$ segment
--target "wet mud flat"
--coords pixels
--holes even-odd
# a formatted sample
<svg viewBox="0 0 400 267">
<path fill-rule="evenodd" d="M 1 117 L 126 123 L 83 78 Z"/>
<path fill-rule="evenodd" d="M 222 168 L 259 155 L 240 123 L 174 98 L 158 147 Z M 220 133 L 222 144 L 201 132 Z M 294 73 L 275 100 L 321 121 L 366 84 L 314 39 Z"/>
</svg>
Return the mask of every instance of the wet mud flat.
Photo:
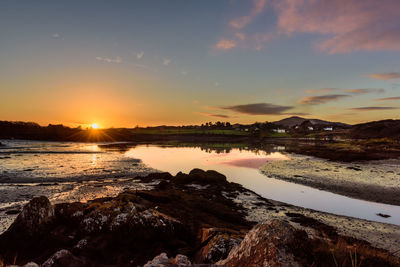
<svg viewBox="0 0 400 267">
<path fill-rule="evenodd" d="M 142 183 L 140 179 L 123 177 L 117 178 L 101 178 L 95 179 L 86 177 L 85 179 L 67 179 L 73 181 L 65 182 L 66 178 L 60 179 L 48 179 L 44 182 L 35 183 L 31 182 L 19 183 L 0 183 L 0 192 L 1 196 L 0 205 L 0 233 L 3 233 L 11 224 L 20 212 L 23 206 L 29 202 L 34 196 L 46 196 L 53 204 L 65 202 L 84 202 L 102 197 L 114 197 L 124 190 L 132 189 L 133 190 L 138 190 L 151 189 L 155 186 L 151 183 Z M 140 173 L 139 175 L 147 175 L 147 173 Z"/>
<path fill-rule="evenodd" d="M 396 159 L 376 160 L 372 161 L 340 162 L 329 161 L 313 157 L 298 155 L 292 155 L 290 160 L 282 161 L 269 162 L 262 166 L 261 170 L 266 176 L 301 184 L 347 196 L 360 199 L 376 202 L 395 205 L 400 205 L 400 160 Z"/>
</svg>

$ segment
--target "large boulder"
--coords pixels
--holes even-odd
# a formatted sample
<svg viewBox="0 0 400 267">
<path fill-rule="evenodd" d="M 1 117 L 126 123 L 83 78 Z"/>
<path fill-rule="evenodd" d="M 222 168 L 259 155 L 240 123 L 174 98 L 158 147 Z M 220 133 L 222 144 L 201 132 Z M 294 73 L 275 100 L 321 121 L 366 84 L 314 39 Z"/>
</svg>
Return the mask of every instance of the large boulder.
<svg viewBox="0 0 400 267">
<path fill-rule="evenodd" d="M 214 185 L 221 184 L 225 184 L 227 181 L 226 176 L 222 174 L 212 170 L 205 171 L 200 169 L 193 169 L 189 174 L 185 174 L 181 172 L 177 173 L 177 175 L 176 176 L 172 178 L 172 182 L 179 185 L 180 184 L 184 184 L 197 183 L 203 185 L 213 184 Z"/>
<path fill-rule="evenodd" d="M 271 222 L 256 225 L 245 237 L 239 246 L 234 247 L 227 258 L 224 260 L 217 262 L 217 265 L 236 267 L 246 266 L 249 267 L 267 266 L 274 267 L 296 267 L 301 266 L 295 259 L 294 255 L 292 252 L 293 246 L 293 242 L 299 238 L 295 235 L 298 231 L 287 222 L 282 220 L 272 220 Z M 308 239 L 306 235 L 304 239 Z"/>
<path fill-rule="evenodd" d="M 29 236 L 40 234 L 44 230 L 44 226 L 49 223 L 54 219 L 54 209 L 50 202 L 47 198 L 43 196 L 39 196 L 34 198 L 26 205 L 13 223 L 7 231 L 8 232 L 13 232 L 17 234 L 23 234 Z"/>
</svg>

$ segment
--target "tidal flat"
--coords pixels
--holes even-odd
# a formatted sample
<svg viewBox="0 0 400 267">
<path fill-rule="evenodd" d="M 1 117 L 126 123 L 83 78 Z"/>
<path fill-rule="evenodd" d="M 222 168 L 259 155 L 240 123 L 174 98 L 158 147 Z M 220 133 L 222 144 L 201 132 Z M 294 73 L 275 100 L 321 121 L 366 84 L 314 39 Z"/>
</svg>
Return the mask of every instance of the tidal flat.
<svg viewBox="0 0 400 267">
<path fill-rule="evenodd" d="M 391 159 L 367 161 L 357 161 L 349 163 L 345 162 L 341 162 L 329 161 L 314 157 L 292 154 L 290 160 L 269 162 L 260 168 L 266 176 L 306 185 L 323 190 L 365 200 L 395 205 L 400 205 L 400 159 Z"/>
<path fill-rule="evenodd" d="M 1 141 L 7 144 L 1 151 L 3 155 L 1 168 L 0 233 L 5 232 L 21 213 L 27 210 L 30 199 L 44 195 L 48 201 L 47 207 L 55 212 L 61 207 L 77 204 L 85 217 L 81 220 L 98 220 L 90 215 L 93 208 L 102 207 L 110 201 L 114 203 L 118 197 L 127 193 L 144 200 L 132 204 L 137 208 L 145 203 L 149 213 L 136 216 L 156 216 L 153 209 L 163 207 L 161 212 L 170 219 L 181 221 L 185 220 L 169 200 L 181 197 L 168 195 L 165 188 L 174 188 L 176 194 L 197 194 L 206 199 L 228 206 L 236 214 L 232 220 L 210 212 L 222 221 L 216 224 L 204 222 L 207 227 L 229 224 L 231 228 L 239 227 L 229 240 L 228 252 L 241 241 L 252 226 L 279 220 L 278 226 L 305 231 L 311 240 L 320 240 L 320 235 L 330 238 L 335 245 L 338 237 L 351 243 L 348 238 L 354 238 L 359 246 L 375 248 L 388 255 L 399 256 L 400 224 L 400 208 L 396 203 L 397 195 L 393 195 L 390 204 L 377 198 L 373 198 L 374 194 L 385 196 L 386 188 L 398 190 L 399 180 L 397 168 L 398 160 L 351 162 L 338 162 L 286 152 L 282 144 L 255 149 L 243 145 L 233 146 L 205 146 L 145 144 L 131 145 L 121 144 L 98 144 L 21 141 Z M 217 183 L 213 180 L 190 178 L 195 167 L 207 170 L 215 170 L 227 177 Z M 355 193 L 351 196 L 344 191 L 336 191 L 329 187 L 324 188 L 311 184 L 290 180 L 290 177 L 344 186 L 352 188 Z M 190 245 L 182 253 L 199 262 L 207 262 L 193 255 L 198 247 Z M 102 216 L 104 223 L 124 218 L 114 209 L 114 213 Z M 370 198 L 364 198 L 359 189 L 373 188 Z M 201 210 L 204 204 L 199 202 L 191 208 Z M 52 255 L 44 254 L 37 259 L 41 262 Z M 151 251 L 141 262 L 154 256 Z M 81 256 L 72 246 L 69 250 Z M 70 243 L 82 241 L 75 238 Z M 176 177 L 187 177 L 183 181 Z M 222 177 L 212 172 L 214 177 Z M 188 177 L 182 173 L 192 173 Z M 147 201 L 154 202 L 150 207 Z M 171 173 L 163 176 L 161 172 Z M 217 257 L 212 262 L 222 259 Z"/>
</svg>

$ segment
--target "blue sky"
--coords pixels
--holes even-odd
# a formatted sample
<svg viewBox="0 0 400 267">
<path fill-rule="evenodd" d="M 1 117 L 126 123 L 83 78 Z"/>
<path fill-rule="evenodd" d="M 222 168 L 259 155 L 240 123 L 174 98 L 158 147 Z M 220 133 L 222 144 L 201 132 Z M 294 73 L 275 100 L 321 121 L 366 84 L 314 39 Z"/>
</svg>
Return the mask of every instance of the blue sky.
<svg viewBox="0 0 400 267">
<path fill-rule="evenodd" d="M 221 120 L 235 122 L 273 121 L 293 114 L 352 123 L 387 118 L 399 118 L 398 114 L 400 90 L 400 22 L 395 15 L 400 8 L 400 4 L 393 0 L 375 1 L 348 0 L 320 1 L 277 0 L 231 1 L 4 1 L 0 2 L 0 89 L 2 94 L 0 110 L 1 120 L 37 121 L 43 124 L 59 122 L 70 125 L 97 123 L 105 127 L 168 124 L 187 124 Z"/>
</svg>

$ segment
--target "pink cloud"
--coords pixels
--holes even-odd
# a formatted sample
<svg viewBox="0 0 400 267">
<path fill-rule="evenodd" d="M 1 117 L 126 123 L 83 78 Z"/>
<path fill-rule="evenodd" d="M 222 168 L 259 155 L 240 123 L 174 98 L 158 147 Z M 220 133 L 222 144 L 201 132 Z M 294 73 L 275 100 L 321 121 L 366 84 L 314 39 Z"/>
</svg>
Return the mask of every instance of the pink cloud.
<svg viewBox="0 0 400 267">
<path fill-rule="evenodd" d="M 398 19 L 400 12 L 400 5 L 398 0 L 318 0 L 282 0 L 274 2 L 275 9 L 278 15 L 278 32 L 290 35 L 296 33 L 304 33 L 319 34 L 327 37 L 316 43 L 316 47 L 321 50 L 328 53 L 344 53 L 362 50 L 366 51 L 381 50 L 400 50 L 400 24 Z"/>
<path fill-rule="evenodd" d="M 228 50 L 233 48 L 236 47 L 237 44 L 236 41 L 227 39 L 222 39 L 214 46 L 218 49 L 223 50 Z"/>
<path fill-rule="evenodd" d="M 261 33 L 257 33 L 247 34 L 242 31 L 238 31 L 231 34 L 231 38 L 223 38 L 214 46 L 218 49 L 223 50 L 228 50 L 235 47 L 247 48 L 251 48 L 257 50 L 261 50 L 266 42 L 270 41 L 276 34 L 273 32 Z M 250 11 L 247 15 L 235 18 L 230 21 L 229 25 L 233 28 L 240 30 L 244 28 L 254 20 L 258 16 L 262 14 L 266 8 L 267 0 L 252 0 L 253 5 Z"/>
<path fill-rule="evenodd" d="M 235 28 L 240 29 L 241 29 L 245 27 L 247 25 L 257 16 L 262 13 L 264 9 L 267 2 L 266 0 L 253 0 L 253 6 L 248 15 L 236 18 L 230 21 L 229 25 Z"/>
</svg>

